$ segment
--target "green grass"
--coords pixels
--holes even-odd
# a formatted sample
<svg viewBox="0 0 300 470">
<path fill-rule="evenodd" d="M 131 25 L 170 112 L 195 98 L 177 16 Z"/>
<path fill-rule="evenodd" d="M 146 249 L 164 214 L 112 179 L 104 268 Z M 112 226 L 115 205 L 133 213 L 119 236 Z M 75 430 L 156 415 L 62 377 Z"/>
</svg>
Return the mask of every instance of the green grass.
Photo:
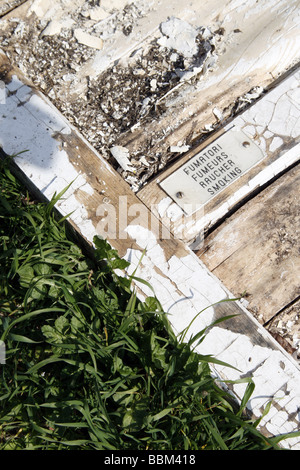
<svg viewBox="0 0 300 470">
<path fill-rule="evenodd" d="M 220 388 L 212 377 L 209 362 L 213 357 L 203 357 L 193 351 L 193 343 L 184 343 L 174 335 L 155 295 L 142 302 L 138 300 L 132 286 L 132 278 L 118 277 L 113 270 L 126 268 L 127 264 L 105 240 L 95 238 L 95 258 L 88 258 L 68 234 L 66 221 L 57 221 L 52 211 L 56 198 L 49 205 L 34 201 L 11 172 L 6 163 L 1 163 L 0 183 L 0 336 L 6 347 L 6 364 L 0 366 L 0 450 L 17 449 L 29 449 L 168 450 L 228 449 L 233 450 L 277 449 L 277 439 L 266 439 L 257 429 L 258 422 L 252 422 L 244 417 L 244 409 L 254 387 L 250 380 L 241 406 L 233 403 L 229 394 Z M 205 332 L 201 332 L 194 340 L 201 340 Z"/>
</svg>

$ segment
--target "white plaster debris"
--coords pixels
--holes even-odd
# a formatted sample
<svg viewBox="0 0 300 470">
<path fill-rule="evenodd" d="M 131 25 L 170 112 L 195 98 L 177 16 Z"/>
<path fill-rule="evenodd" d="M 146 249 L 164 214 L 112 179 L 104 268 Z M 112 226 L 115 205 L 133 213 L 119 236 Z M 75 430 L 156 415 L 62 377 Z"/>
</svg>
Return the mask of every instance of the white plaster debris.
<svg viewBox="0 0 300 470">
<path fill-rule="evenodd" d="M 53 7 L 55 8 L 55 4 L 56 2 L 52 0 L 34 0 L 31 5 L 28 12 L 28 16 L 30 16 L 30 14 L 34 12 L 39 18 L 44 17 L 47 12 Z"/>
<path fill-rule="evenodd" d="M 122 169 L 126 171 L 130 171 L 130 172 L 134 171 L 134 168 L 131 163 L 129 158 L 130 156 L 128 149 L 125 147 L 117 145 L 110 148 L 110 151 L 112 155 L 116 160 Z"/>
<path fill-rule="evenodd" d="M 223 118 L 223 114 L 221 110 L 219 108 L 215 107 L 214 109 L 213 107 L 213 112 L 214 116 L 218 119 L 217 120 L 221 121 Z"/>
<path fill-rule="evenodd" d="M 150 84 L 150 88 L 151 92 L 152 92 L 156 91 L 157 87 L 157 79 L 151 79 Z"/>
<path fill-rule="evenodd" d="M 150 165 L 146 158 L 146 156 L 142 155 L 139 159 L 139 160 L 144 166 L 149 167 Z"/>
<path fill-rule="evenodd" d="M 188 145 L 179 144 L 177 145 L 171 145 L 169 149 L 171 153 L 183 153 L 187 152 L 190 148 L 190 146 Z"/>
<path fill-rule="evenodd" d="M 53 36 L 60 33 L 63 27 L 64 28 L 70 28 L 75 22 L 75 21 L 69 18 L 69 19 L 60 20 L 56 20 L 56 19 L 50 21 L 45 28 L 41 33 L 40 37 L 49 36 Z"/>
<path fill-rule="evenodd" d="M 114 10 L 118 10 L 122 9 L 128 4 L 133 3 L 133 0 L 101 0 L 101 7 L 105 10 L 109 12 L 111 12 Z"/>
<path fill-rule="evenodd" d="M 87 33 L 82 29 L 78 28 L 77 27 L 74 31 L 74 36 L 79 43 L 95 49 L 100 50 L 103 48 L 103 40 L 99 37 L 94 36 Z"/>
<path fill-rule="evenodd" d="M 167 208 L 171 205 L 173 201 L 172 200 L 169 196 L 162 198 L 161 200 L 157 205 L 157 207 L 158 213 L 160 217 L 164 217 L 166 213 Z"/>
<path fill-rule="evenodd" d="M 242 102 L 245 102 L 250 103 L 254 100 L 258 99 L 260 97 L 264 90 L 262 87 L 258 86 L 257 86 L 247 93 L 245 94 L 241 97 L 238 99 Z"/>
<path fill-rule="evenodd" d="M 158 39 L 158 44 L 169 49 L 173 49 L 178 52 L 182 54 L 186 57 L 191 57 L 197 53 L 197 49 L 196 38 L 198 34 L 197 29 L 187 22 L 178 18 L 173 17 L 168 20 L 161 23 L 160 28 L 163 35 L 162 37 Z"/>
<path fill-rule="evenodd" d="M 95 56 L 92 63 L 91 68 L 89 71 L 89 76 L 93 78 L 94 78 L 99 75 L 104 71 L 110 66 L 113 59 L 113 54 L 109 52 L 105 53 L 102 51 L 98 51 Z"/>
<path fill-rule="evenodd" d="M 65 20 L 67 21 L 71 19 L 68 18 L 69 14 L 75 7 L 79 7 L 83 5 L 85 0 L 33 0 L 29 8 L 27 14 L 27 18 L 33 13 L 39 18 L 45 21 L 56 21 Z"/>
<path fill-rule="evenodd" d="M 175 203 L 173 203 L 167 208 L 167 212 L 166 214 L 169 219 L 173 222 L 177 220 L 183 216 L 184 214 L 183 210 Z"/>
<path fill-rule="evenodd" d="M 97 6 L 99 7 L 95 7 L 89 10 L 89 16 L 91 20 L 96 21 L 100 21 L 106 19 L 109 15 L 110 14 L 106 11 L 104 9 L 102 6 Z"/>
</svg>

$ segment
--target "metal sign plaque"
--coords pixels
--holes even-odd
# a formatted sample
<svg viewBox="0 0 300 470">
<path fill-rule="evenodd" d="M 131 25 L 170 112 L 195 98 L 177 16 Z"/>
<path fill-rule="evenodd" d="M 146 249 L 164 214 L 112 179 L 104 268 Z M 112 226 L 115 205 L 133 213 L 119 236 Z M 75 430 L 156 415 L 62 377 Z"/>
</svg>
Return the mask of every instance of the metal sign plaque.
<svg viewBox="0 0 300 470">
<path fill-rule="evenodd" d="M 172 174 L 159 183 L 165 192 L 184 210 L 187 215 L 190 215 L 217 195 L 251 168 L 264 157 L 262 150 L 242 131 L 230 130 L 217 139 L 191 158 Z"/>
</svg>

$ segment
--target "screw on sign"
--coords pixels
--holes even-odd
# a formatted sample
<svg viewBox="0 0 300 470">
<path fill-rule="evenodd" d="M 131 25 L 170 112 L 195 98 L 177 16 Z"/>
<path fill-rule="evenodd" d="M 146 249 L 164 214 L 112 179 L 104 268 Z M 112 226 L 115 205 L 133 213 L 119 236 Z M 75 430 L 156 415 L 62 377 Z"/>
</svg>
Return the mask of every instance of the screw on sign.
<svg viewBox="0 0 300 470">
<path fill-rule="evenodd" d="M 232 128 L 220 136 L 204 148 L 197 152 L 182 165 L 160 183 L 163 190 L 190 216 L 194 210 L 204 205 L 224 189 L 237 180 L 251 168 L 264 158 L 265 154 L 257 144 L 249 138 L 247 134 Z"/>
</svg>

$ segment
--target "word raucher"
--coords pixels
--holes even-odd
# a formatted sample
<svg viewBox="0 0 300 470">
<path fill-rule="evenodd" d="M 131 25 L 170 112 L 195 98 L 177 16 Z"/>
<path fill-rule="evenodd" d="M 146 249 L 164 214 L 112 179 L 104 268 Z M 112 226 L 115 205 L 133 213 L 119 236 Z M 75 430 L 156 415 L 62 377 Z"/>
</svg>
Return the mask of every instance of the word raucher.
<svg viewBox="0 0 300 470">
<path fill-rule="evenodd" d="M 200 156 L 192 161 L 194 162 L 187 165 L 182 170 L 195 181 L 211 195 L 214 195 L 228 185 L 242 173 L 242 171 L 232 158 L 225 152 L 220 144 L 216 144 L 209 149 L 198 155 Z"/>
</svg>

